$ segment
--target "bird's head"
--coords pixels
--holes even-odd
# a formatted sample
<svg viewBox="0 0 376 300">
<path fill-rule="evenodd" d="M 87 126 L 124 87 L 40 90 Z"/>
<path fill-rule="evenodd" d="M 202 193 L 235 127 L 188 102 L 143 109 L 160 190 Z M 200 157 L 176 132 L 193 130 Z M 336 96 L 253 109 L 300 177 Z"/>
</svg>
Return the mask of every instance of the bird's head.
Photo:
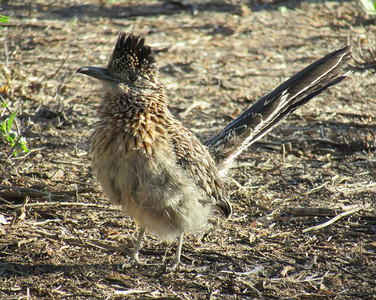
<svg viewBox="0 0 376 300">
<path fill-rule="evenodd" d="M 102 81 L 107 92 L 114 94 L 118 94 L 128 96 L 146 96 L 154 93 L 158 90 L 159 86 L 157 79 L 158 75 L 157 69 L 155 65 L 155 60 L 151 48 L 145 44 L 144 39 L 132 34 L 121 33 L 108 64 L 107 68 L 90 67 L 86 66 L 78 69 L 77 73 L 85 74 Z"/>
</svg>

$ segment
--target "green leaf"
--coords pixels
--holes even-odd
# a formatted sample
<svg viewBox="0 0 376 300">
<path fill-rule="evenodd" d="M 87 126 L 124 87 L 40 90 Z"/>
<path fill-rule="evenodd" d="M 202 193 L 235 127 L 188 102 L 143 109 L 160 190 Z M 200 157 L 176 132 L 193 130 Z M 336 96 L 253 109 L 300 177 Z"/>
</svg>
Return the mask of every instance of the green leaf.
<svg viewBox="0 0 376 300">
<path fill-rule="evenodd" d="M 27 148 L 26 143 L 26 139 L 23 137 L 22 137 L 17 140 L 17 141 L 12 144 L 13 149 L 13 153 L 16 157 L 21 149 L 23 151 L 26 153 L 28 153 L 30 150 Z"/>
<path fill-rule="evenodd" d="M 12 130 L 13 123 L 18 112 L 19 111 L 13 111 L 10 116 L 4 120 L 0 122 L 0 142 L 6 141 L 10 143 L 12 147 L 12 152 L 14 156 L 17 156 L 20 151 L 27 153 L 30 151 L 27 147 L 26 144 L 26 139 L 17 132 L 13 131 Z M 2 103 L 2 107 L 6 109 L 7 105 L 3 99 Z"/>
<path fill-rule="evenodd" d="M 9 23 L 10 17 L 9 16 L 1 15 L 0 16 L 0 22 L 3 23 Z"/>
<path fill-rule="evenodd" d="M 11 130 L 11 129 L 13 122 L 14 118 L 17 114 L 17 111 L 13 112 L 10 116 L 8 120 L 7 132 L 10 132 Z"/>
<path fill-rule="evenodd" d="M 20 147 L 16 146 L 15 145 L 13 153 L 16 157 L 18 154 L 18 152 L 19 148 Z"/>
<path fill-rule="evenodd" d="M 25 153 L 28 153 L 30 151 L 27 147 L 25 142 L 22 142 L 20 145 L 22 149 Z"/>
<path fill-rule="evenodd" d="M 3 121 L 1 126 L 1 130 L 5 133 L 7 133 L 7 119 Z"/>
<path fill-rule="evenodd" d="M 10 142 L 12 142 L 16 140 L 17 136 L 18 135 L 14 132 L 10 132 L 7 137 L 7 140 Z"/>
<path fill-rule="evenodd" d="M 364 11 L 369 14 L 376 15 L 376 1 L 374 0 L 359 0 Z"/>
</svg>

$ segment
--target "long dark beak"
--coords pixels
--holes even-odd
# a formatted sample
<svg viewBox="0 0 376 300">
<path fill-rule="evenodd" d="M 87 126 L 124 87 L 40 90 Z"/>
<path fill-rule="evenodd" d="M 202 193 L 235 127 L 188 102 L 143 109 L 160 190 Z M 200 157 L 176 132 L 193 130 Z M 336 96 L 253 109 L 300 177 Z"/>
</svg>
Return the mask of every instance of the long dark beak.
<svg viewBox="0 0 376 300">
<path fill-rule="evenodd" d="M 108 73 L 107 69 L 95 67 L 91 67 L 85 66 L 86 67 L 82 67 L 77 70 L 76 73 L 79 73 L 84 74 L 97 79 L 110 82 L 116 82 L 117 80 Z"/>
</svg>

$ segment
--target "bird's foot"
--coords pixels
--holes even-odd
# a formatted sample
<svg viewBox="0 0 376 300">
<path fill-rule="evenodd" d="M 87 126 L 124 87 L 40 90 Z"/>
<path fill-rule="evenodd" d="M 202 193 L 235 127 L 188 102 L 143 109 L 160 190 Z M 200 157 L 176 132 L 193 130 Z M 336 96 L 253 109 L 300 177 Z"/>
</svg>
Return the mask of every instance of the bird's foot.
<svg viewBox="0 0 376 300">
<path fill-rule="evenodd" d="M 139 259 L 138 254 L 134 255 L 132 255 L 128 263 L 123 264 L 121 268 L 124 269 L 135 267 L 136 267 L 142 264 Z"/>
<path fill-rule="evenodd" d="M 171 263 L 167 265 L 166 266 L 166 272 L 172 272 L 178 270 L 181 264 L 181 263 L 180 259 L 176 259 L 176 256 Z"/>
</svg>

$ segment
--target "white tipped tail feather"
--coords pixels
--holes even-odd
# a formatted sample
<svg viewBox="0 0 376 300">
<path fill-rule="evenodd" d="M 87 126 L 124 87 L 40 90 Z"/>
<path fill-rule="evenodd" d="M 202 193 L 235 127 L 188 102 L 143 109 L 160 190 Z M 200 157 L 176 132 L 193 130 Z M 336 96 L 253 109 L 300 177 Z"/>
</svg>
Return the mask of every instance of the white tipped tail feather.
<svg viewBox="0 0 376 300">
<path fill-rule="evenodd" d="M 231 163 L 248 147 L 256 141 L 260 139 L 280 123 L 285 118 L 298 108 L 329 87 L 343 80 L 349 74 L 343 69 L 351 56 L 350 47 L 345 46 L 318 60 L 293 76 L 270 93 L 262 97 L 245 111 L 244 113 L 234 120 L 217 135 L 205 143 L 216 162 L 218 169 L 223 176 L 231 166 Z"/>
</svg>

